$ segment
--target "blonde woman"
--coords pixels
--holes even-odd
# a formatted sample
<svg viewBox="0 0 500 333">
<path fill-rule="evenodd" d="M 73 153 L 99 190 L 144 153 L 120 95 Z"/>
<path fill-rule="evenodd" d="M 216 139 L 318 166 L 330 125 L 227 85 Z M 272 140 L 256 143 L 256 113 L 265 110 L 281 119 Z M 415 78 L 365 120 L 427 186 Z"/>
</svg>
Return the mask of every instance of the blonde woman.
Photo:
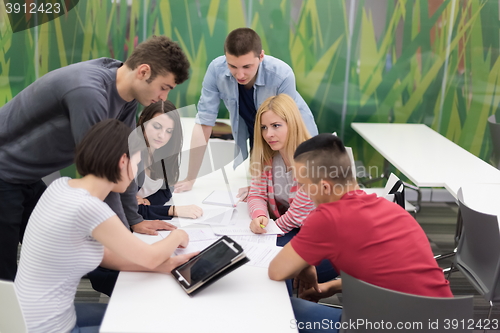
<svg viewBox="0 0 500 333">
<path fill-rule="evenodd" d="M 278 226 L 286 235 L 278 239 L 277 245 L 283 246 L 295 234 L 314 207 L 313 203 L 306 194 L 299 189 L 297 182 L 293 175 L 292 165 L 294 152 L 298 145 L 311 137 L 301 117 L 299 109 L 293 99 L 284 93 L 265 100 L 257 111 L 254 132 L 254 144 L 251 156 L 251 169 L 252 181 L 249 193 L 248 202 L 249 211 L 252 219 L 250 227 L 254 233 L 265 233 L 265 227 L 268 223 L 269 218 L 273 218 Z"/>
<path fill-rule="evenodd" d="M 248 201 L 248 206 L 251 217 L 250 229 L 257 234 L 264 233 L 270 217 L 274 219 L 277 225 L 286 235 L 277 238 L 277 246 L 283 246 L 295 236 L 309 214 L 314 208 L 314 204 L 308 196 L 299 188 L 297 180 L 293 177 L 293 156 L 297 146 L 311 137 L 301 117 L 297 106 L 293 99 L 284 93 L 267 98 L 257 111 L 254 133 L 254 144 L 251 156 L 251 168 L 252 181 L 249 192 Z M 320 265 L 316 267 L 317 276 L 319 283 L 331 280 L 338 275 L 327 260 L 323 260 Z M 287 285 L 290 295 L 292 290 L 290 280 L 288 280 Z"/>
</svg>

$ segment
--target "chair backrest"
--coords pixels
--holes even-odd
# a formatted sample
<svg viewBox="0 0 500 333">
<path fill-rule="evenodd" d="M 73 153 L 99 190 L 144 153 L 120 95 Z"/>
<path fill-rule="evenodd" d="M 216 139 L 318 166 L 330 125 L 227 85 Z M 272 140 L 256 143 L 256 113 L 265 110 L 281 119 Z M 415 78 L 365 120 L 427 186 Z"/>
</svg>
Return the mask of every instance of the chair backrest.
<svg viewBox="0 0 500 333">
<path fill-rule="evenodd" d="M 459 206 L 462 219 L 462 232 L 459 241 L 455 258 L 455 263 L 462 272 L 476 289 L 487 301 L 500 302 L 500 235 L 499 224 L 497 216 L 484 213 L 475 210 L 464 204 L 462 188 L 458 191 Z"/>
<path fill-rule="evenodd" d="M 492 140 L 492 145 L 493 147 L 492 152 L 491 159 L 494 164 L 495 167 L 500 169 L 500 123 L 497 123 L 496 120 L 495 115 L 491 115 L 488 119 L 488 123 L 491 136 Z"/>
<path fill-rule="evenodd" d="M 398 203 L 402 208 L 405 208 L 405 200 L 404 185 L 397 176 L 393 173 L 391 173 L 385 186 L 383 195 L 387 200 Z"/>
<path fill-rule="evenodd" d="M 453 319 L 466 322 L 473 317 L 473 296 L 466 296 L 450 298 L 427 297 L 403 293 L 382 288 L 362 281 L 342 272 L 342 297 L 343 301 L 342 320 L 340 332 L 385 332 L 389 331 L 400 332 L 443 332 L 446 319 L 450 320 L 450 324 Z M 459 326 L 454 332 L 473 332 Z"/>
<path fill-rule="evenodd" d="M 345 146 L 346 151 L 350 159 L 351 163 L 351 171 L 352 169 L 354 179 L 356 180 L 357 176 L 357 170 L 354 157 L 352 148 L 350 147 Z M 332 135 L 338 136 L 336 132 L 333 132 Z"/>
<path fill-rule="evenodd" d="M 352 169 L 354 179 L 356 179 L 356 167 L 354 158 L 352 148 L 350 147 L 345 147 L 347 153 L 350 159 L 351 163 L 351 171 Z"/>
<path fill-rule="evenodd" d="M 22 333 L 27 332 L 27 328 L 17 296 L 15 291 L 14 282 L 0 280 L 0 332 L 11 332 Z"/>
<path fill-rule="evenodd" d="M 384 188 L 384 196 L 385 196 L 389 195 L 391 190 L 396 184 L 396 183 L 401 180 L 393 173 L 391 173 Z M 395 190 L 399 192 L 400 192 L 404 190 L 404 185 L 401 183 L 399 187 Z"/>
</svg>

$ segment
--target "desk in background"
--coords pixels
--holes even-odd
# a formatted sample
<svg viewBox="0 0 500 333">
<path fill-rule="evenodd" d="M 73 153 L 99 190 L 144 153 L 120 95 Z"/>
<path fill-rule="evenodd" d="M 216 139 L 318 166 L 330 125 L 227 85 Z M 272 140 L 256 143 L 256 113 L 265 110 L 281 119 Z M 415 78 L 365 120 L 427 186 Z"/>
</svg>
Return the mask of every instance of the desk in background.
<svg viewBox="0 0 500 333">
<path fill-rule="evenodd" d="M 424 124 L 396 124 L 374 123 L 352 123 L 351 127 L 372 146 L 389 162 L 399 170 L 418 187 L 445 187 L 456 199 L 458 189 L 464 184 L 493 182 L 491 183 L 500 183 L 500 171 L 433 130 Z"/>
</svg>

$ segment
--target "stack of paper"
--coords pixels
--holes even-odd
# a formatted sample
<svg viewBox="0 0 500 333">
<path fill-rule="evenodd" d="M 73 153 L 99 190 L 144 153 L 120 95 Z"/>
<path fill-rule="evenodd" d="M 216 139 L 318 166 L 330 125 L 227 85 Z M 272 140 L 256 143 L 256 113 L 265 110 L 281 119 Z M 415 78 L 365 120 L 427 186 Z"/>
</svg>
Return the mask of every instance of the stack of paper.
<svg viewBox="0 0 500 333">
<path fill-rule="evenodd" d="M 215 225 L 221 226 L 222 225 L 227 225 L 231 222 L 231 218 L 235 208 L 213 207 L 205 205 L 200 205 L 203 211 L 203 215 L 196 219 L 177 217 L 175 217 L 171 220 L 174 224 L 179 223 L 180 227 L 185 227 L 192 224 L 198 223 L 202 224 Z"/>
<path fill-rule="evenodd" d="M 249 224 L 250 226 L 250 221 L 244 225 L 238 224 L 234 226 L 224 227 L 217 227 L 211 226 L 215 234 L 220 235 L 255 235 L 250 229 Z M 274 220 L 270 219 L 265 229 L 268 236 L 273 234 L 277 235 L 279 234 L 283 234 L 283 232 L 276 224 Z"/>
<path fill-rule="evenodd" d="M 235 197 L 237 196 L 231 192 L 220 190 L 215 190 L 201 202 L 204 204 L 217 205 L 229 207 L 233 207 L 239 202 L 239 198 Z"/>
</svg>

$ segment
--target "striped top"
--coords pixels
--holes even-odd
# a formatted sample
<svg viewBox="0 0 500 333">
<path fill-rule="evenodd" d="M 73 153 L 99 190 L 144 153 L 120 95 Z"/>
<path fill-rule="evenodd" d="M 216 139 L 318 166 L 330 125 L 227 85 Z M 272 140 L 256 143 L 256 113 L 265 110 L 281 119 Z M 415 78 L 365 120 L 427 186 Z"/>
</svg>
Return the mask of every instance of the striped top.
<svg viewBox="0 0 500 333">
<path fill-rule="evenodd" d="M 69 177 L 63 177 L 53 182 L 42 195 L 29 220 L 22 247 L 20 262 L 15 282 L 16 289 L 27 324 L 29 332 L 70 332 L 76 324 L 76 316 L 73 302 L 80 279 L 84 275 L 98 266 L 103 259 L 104 247 L 91 236 L 93 229 L 101 223 L 116 214 L 106 204 L 82 188 L 73 188 L 68 185 Z"/>
<path fill-rule="evenodd" d="M 290 188 L 289 203 L 290 205 L 287 211 L 282 215 L 279 212 L 275 196 L 275 182 L 273 179 L 273 169 L 271 165 L 267 165 L 262 172 L 260 178 L 253 178 L 252 181 L 247 202 L 250 215 L 252 219 L 262 216 L 270 216 L 276 218 L 275 222 L 280 229 L 286 233 L 295 228 L 300 228 L 303 224 L 305 219 L 314 208 L 314 204 L 310 199 L 303 191 L 299 190 L 297 181 L 294 177 L 292 186 Z"/>
</svg>

